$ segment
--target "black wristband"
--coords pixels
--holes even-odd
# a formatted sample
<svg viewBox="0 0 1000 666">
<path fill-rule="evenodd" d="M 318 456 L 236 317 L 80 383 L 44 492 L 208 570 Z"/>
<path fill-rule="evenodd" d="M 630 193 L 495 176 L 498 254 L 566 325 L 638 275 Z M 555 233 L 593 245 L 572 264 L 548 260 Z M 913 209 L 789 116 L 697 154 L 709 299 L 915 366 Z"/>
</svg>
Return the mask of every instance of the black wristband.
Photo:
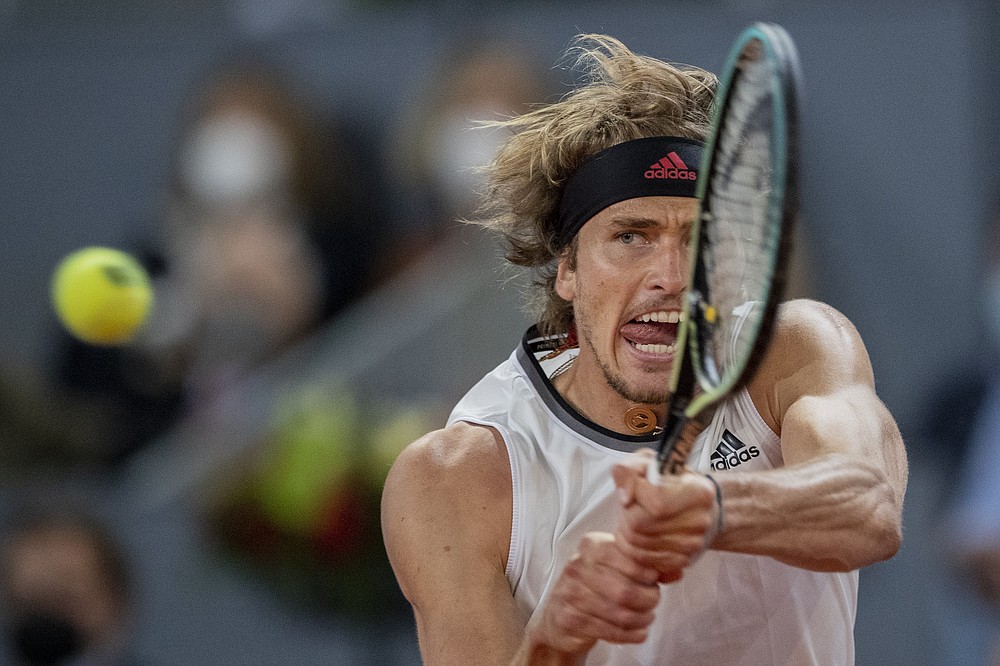
<svg viewBox="0 0 1000 666">
<path fill-rule="evenodd" d="M 716 528 L 716 535 L 721 534 L 724 526 L 722 493 L 720 484 L 711 475 L 705 474 L 706 478 L 713 484 L 715 489 L 716 501 L 718 505 L 718 514 Z"/>
</svg>

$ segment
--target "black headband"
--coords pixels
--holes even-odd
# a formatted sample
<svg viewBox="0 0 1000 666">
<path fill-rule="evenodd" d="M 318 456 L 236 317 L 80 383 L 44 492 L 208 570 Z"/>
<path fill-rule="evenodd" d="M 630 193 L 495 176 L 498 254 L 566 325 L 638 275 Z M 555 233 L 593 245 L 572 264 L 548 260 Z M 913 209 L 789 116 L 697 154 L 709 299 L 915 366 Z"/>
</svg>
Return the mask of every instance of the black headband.
<svg viewBox="0 0 1000 666">
<path fill-rule="evenodd" d="M 557 245 L 560 249 L 568 245 L 586 221 L 610 205 L 631 198 L 651 196 L 673 196 L 696 197 L 696 181 L 703 145 L 702 141 L 676 137 L 650 137 L 620 143 L 590 156 L 566 182 L 559 207 Z"/>
</svg>

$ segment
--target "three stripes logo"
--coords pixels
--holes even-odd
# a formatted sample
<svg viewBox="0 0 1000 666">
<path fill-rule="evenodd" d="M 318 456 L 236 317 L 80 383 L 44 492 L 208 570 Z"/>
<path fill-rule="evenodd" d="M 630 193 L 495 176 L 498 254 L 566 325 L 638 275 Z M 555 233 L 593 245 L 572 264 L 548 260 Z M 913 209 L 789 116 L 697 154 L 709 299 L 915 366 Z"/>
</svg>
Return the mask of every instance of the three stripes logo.
<svg viewBox="0 0 1000 666">
<path fill-rule="evenodd" d="M 726 428 L 722 435 L 722 440 L 711 455 L 710 462 L 712 469 L 717 471 L 734 468 L 759 456 L 761 452 L 757 446 L 748 446 Z"/>
<path fill-rule="evenodd" d="M 696 180 L 697 172 L 689 169 L 680 157 L 675 151 L 671 151 L 670 153 L 649 167 L 644 176 L 648 179 L 669 179 Z"/>
</svg>

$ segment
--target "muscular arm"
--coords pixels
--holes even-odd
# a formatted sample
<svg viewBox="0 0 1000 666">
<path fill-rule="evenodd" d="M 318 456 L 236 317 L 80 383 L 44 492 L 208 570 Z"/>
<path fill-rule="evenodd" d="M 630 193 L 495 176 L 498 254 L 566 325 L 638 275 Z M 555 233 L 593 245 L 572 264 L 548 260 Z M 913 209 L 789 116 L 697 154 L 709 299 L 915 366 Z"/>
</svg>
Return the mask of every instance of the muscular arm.
<svg viewBox="0 0 1000 666">
<path fill-rule="evenodd" d="M 524 626 L 517 620 L 505 570 L 511 526 L 511 481 L 509 464 L 503 444 L 492 430 L 460 423 L 429 435 L 411 445 L 397 459 L 386 482 L 382 504 L 382 525 L 388 555 L 401 587 L 414 610 L 422 655 L 426 664 L 509 664 L 519 644 Z"/>
<path fill-rule="evenodd" d="M 901 543 L 902 504 L 907 480 L 906 449 L 893 419 L 875 393 L 873 373 L 864 345 L 852 324 L 832 307 L 809 301 L 796 301 L 783 305 L 771 350 L 748 388 L 761 415 L 780 436 L 785 466 L 777 470 L 716 474 L 724 497 L 725 527 L 711 545 L 717 549 L 771 556 L 786 563 L 814 570 L 852 570 L 893 556 Z"/>
<path fill-rule="evenodd" d="M 759 413 L 780 438 L 784 466 L 772 470 L 714 473 L 723 497 L 724 521 L 722 533 L 714 534 L 716 510 L 712 485 L 703 476 L 691 473 L 661 479 L 659 487 L 647 483 L 644 473 L 651 452 L 641 453 L 615 469 L 615 481 L 626 493 L 626 510 L 617 534 L 624 542 L 639 550 L 632 555 L 661 569 L 686 565 L 709 538 L 713 549 L 767 556 L 801 568 L 825 571 L 849 571 L 893 556 L 901 543 L 902 507 L 907 478 L 906 453 L 896 424 L 875 393 L 872 370 L 862 341 L 850 321 L 828 306 L 810 301 L 795 301 L 782 306 L 770 350 L 747 388 Z"/>
<path fill-rule="evenodd" d="M 623 554 L 611 533 L 590 533 L 585 535 L 553 586 L 544 607 L 537 609 L 527 627 L 517 613 L 505 571 L 510 542 L 512 505 L 511 473 L 504 443 L 494 430 L 465 424 L 457 424 L 428 436 L 408 447 L 397 460 L 387 480 L 382 503 L 382 524 L 387 551 L 402 589 L 414 609 L 423 658 L 426 664 L 476 664 L 549 665 L 576 664 L 598 640 L 626 643 L 644 642 L 659 596 L 658 580 L 672 581 L 652 567 L 641 566 Z"/>
</svg>

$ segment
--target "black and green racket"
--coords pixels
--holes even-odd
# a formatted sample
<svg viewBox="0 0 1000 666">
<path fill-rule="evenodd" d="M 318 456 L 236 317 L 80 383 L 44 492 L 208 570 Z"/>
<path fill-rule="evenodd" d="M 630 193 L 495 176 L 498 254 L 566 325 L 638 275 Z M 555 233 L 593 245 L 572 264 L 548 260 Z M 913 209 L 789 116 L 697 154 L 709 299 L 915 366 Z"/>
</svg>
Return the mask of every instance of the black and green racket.
<svg viewBox="0 0 1000 666">
<path fill-rule="evenodd" d="M 691 445 L 680 443 L 684 424 L 744 384 L 753 373 L 767 345 L 781 290 L 797 205 L 796 145 L 799 68 L 796 47 L 785 30 L 775 24 L 758 23 L 745 30 L 735 42 L 720 81 L 713 121 L 698 182 L 699 215 L 693 227 L 691 270 L 677 344 L 678 353 L 671 376 L 671 395 L 656 468 L 660 472 L 678 473 L 686 463 Z"/>
</svg>

